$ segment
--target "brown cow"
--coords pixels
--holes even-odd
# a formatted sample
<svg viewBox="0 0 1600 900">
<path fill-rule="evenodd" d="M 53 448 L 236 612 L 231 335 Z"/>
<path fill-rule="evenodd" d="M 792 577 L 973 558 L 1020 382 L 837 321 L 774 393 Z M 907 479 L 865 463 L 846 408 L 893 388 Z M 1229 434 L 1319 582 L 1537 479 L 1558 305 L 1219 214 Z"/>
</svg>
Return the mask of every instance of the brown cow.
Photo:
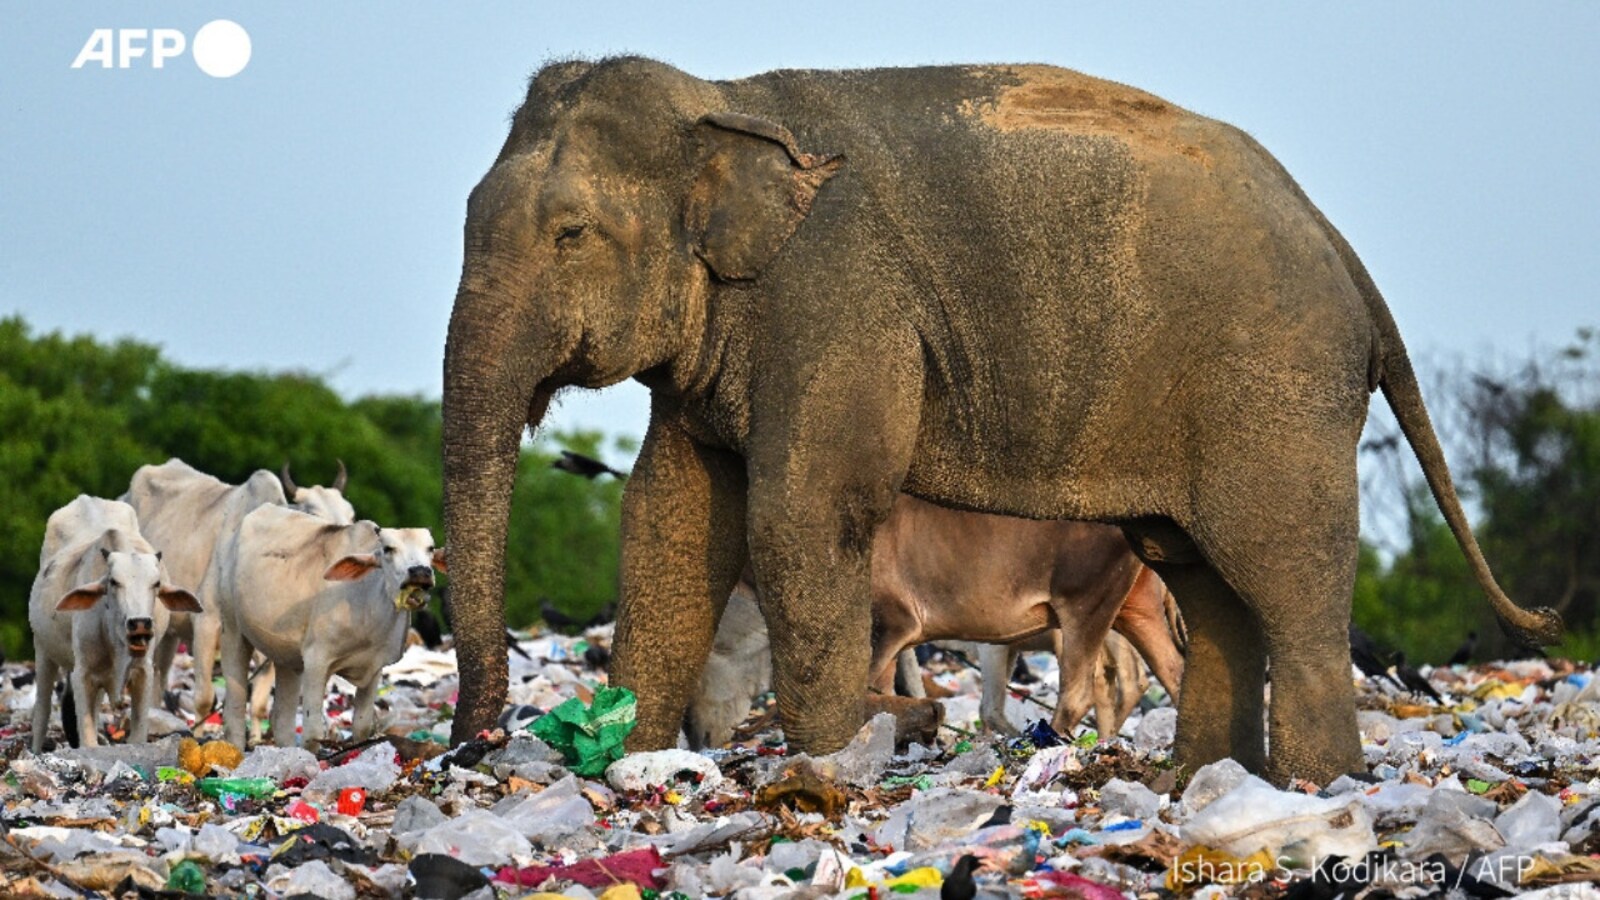
<svg viewBox="0 0 1600 900">
<path fill-rule="evenodd" d="M 1176 698 L 1183 665 L 1170 614 L 1170 596 L 1156 575 L 1137 560 L 1119 528 L 1095 523 L 1033 520 L 955 511 L 902 494 L 875 536 L 872 559 L 873 655 L 868 684 L 879 693 L 892 693 L 899 654 L 926 640 L 965 640 L 1014 646 L 1062 627 L 1052 644 L 1059 654 L 1062 688 L 1052 724 L 1059 732 L 1072 728 L 1095 703 L 1097 670 L 1106 637 L 1114 627 L 1132 643 L 1166 689 Z M 691 705 L 686 722 L 687 737 L 694 746 L 722 743 L 764 685 L 757 668 L 767 670 L 765 628 L 755 633 L 760 616 L 743 607 L 752 601 L 755 591 L 742 582 L 724 616 L 702 684 L 701 696 Z M 992 728 L 1010 730 L 1004 716 L 1004 684 L 1010 671 L 1008 652 L 1005 666 L 985 678 L 984 722 Z M 1107 707 L 1112 724 L 1100 723 L 1101 730 L 1111 732 L 1123 717 Z M 739 716 L 725 722 L 735 708 Z"/>
</svg>

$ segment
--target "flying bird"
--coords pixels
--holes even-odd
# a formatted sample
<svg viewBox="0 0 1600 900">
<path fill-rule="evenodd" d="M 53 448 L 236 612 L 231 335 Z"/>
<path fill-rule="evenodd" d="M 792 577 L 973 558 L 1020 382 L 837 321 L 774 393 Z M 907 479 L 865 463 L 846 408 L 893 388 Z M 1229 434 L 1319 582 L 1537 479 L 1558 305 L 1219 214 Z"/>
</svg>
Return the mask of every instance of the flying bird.
<svg viewBox="0 0 1600 900">
<path fill-rule="evenodd" d="M 594 458 L 566 450 L 560 450 L 561 456 L 551 463 L 553 468 L 592 480 L 602 474 L 609 474 L 620 480 L 626 479 L 627 475 Z"/>
</svg>

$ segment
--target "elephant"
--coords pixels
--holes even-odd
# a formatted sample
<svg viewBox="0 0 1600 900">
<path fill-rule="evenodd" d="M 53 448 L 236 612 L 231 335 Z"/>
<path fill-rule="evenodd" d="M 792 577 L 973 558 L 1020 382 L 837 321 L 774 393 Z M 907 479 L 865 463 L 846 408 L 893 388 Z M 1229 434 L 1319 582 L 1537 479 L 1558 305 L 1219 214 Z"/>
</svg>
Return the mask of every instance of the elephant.
<svg viewBox="0 0 1600 900">
<path fill-rule="evenodd" d="M 507 524 L 520 442 L 562 388 L 599 389 L 633 377 L 650 391 L 650 421 L 624 497 L 613 680 L 638 696 L 631 751 L 672 747 L 729 594 L 748 561 L 771 633 L 779 716 L 793 748 L 818 755 L 844 747 L 866 717 L 872 535 L 900 492 L 958 510 L 1114 524 L 1175 594 L 1190 632 L 1174 753 L 1187 766 L 1229 757 L 1271 778 L 1323 781 L 1362 765 L 1346 636 L 1358 553 L 1357 445 L 1372 393 L 1381 388 L 1501 625 L 1532 644 L 1556 641 L 1562 625 L 1554 611 L 1520 609 L 1497 586 L 1465 518 L 1396 323 L 1356 254 L 1278 162 L 1247 133 L 1133 88 L 1040 64 L 778 72 L 707 82 L 657 60 L 620 57 L 548 64 L 534 75 L 500 152 L 466 202 L 463 267 L 446 337 L 443 395 L 444 494 L 462 681 L 452 739 L 458 743 L 493 725 L 504 703 L 507 673 L 502 627 Z M 1270 659 L 1273 702 L 1262 695 Z"/>
</svg>

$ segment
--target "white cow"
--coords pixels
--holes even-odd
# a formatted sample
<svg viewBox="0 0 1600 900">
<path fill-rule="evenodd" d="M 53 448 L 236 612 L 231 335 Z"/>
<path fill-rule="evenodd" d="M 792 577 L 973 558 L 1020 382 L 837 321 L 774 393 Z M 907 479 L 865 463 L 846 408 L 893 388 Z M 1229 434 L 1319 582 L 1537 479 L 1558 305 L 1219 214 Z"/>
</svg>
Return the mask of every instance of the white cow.
<svg viewBox="0 0 1600 900">
<path fill-rule="evenodd" d="M 320 744 L 325 731 L 324 705 L 328 678 L 336 673 L 356 686 L 353 732 L 359 740 L 376 730 L 375 701 L 381 670 L 402 656 L 411 613 L 426 605 L 436 569 L 444 571 L 444 558 L 427 529 L 381 529 L 370 520 L 339 526 L 293 510 L 267 505 L 247 514 L 222 558 L 219 598 L 223 623 L 224 723 L 227 740 L 244 746 L 248 663 L 252 650 L 259 650 L 276 668 L 276 697 L 272 713 L 272 740 L 292 744 L 295 727 L 295 695 L 299 695 L 306 744 Z"/>
<path fill-rule="evenodd" d="M 40 558 L 40 569 L 30 592 L 29 615 L 36 651 L 36 700 L 33 713 L 32 750 L 41 753 L 50 721 L 53 690 L 59 673 L 66 672 L 77 712 L 79 738 L 84 747 L 97 745 L 97 715 L 102 692 L 118 704 L 126 689 L 131 695 L 129 742 L 142 743 L 148 739 L 147 708 L 159 696 L 148 650 L 167 630 L 170 610 L 199 614 L 201 607 L 192 593 L 172 585 L 160 556 L 141 534 L 133 508 L 125 503 L 82 495 L 50 516 Z"/>
<path fill-rule="evenodd" d="M 281 477 L 263 469 L 253 473 L 242 485 L 229 485 L 174 458 L 159 466 L 143 466 L 134 474 L 129 490 L 122 499 L 134 508 L 145 537 L 164 551 L 169 570 L 176 583 L 195 586 L 204 613 L 174 616 L 171 627 L 157 649 L 155 668 L 163 691 L 178 643 L 187 640 L 194 658 L 195 686 L 194 707 L 198 722 L 211 713 L 215 699 L 212 679 L 221 633 L 221 620 L 215 594 L 217 548 L 234 533 L 245 516 L 261 505 L 295 503 L 329 520 L 344 524 L 354 520 L 354 511 L 342 495 L 346 474 L 341 461 L 339 476 L 332 487 L 297 488 L 293 483 L 286 463 Z"/>
</svg>

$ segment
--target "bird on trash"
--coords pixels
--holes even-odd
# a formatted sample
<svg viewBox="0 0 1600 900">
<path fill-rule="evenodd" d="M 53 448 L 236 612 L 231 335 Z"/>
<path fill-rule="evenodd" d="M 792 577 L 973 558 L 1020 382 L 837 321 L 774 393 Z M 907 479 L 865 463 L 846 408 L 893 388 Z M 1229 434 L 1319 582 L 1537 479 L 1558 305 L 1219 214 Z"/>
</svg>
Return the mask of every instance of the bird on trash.
<svg viewBox="0 0 1600 900">
<path fill-rule="evenodd" d="M 972 900 L 976 893 L 976 886 L 972 873 L 979 861 L 974 855 L 966 854 L 959 859 L 941 885 L 940 892 L 940 900 Z"/>
<path fill-rule="evenodd" d="M 1478 636 L 1476 630 L 1469 630 L 1464 641 L 1448 660 L 1447 665 L 1452 666 L 1469 664 L 1471 659 L 1475 652 Z"/>
<path fill-rule="evenodd" d="M 1403 685 L 1405 689 L 1415 694 L 1424 695 L 1432 699 L 1435 703 L 1443 704 L 1444 700 L 1428 681 L 1418 671 L 1407 664 L 1404 653 L 1397 650 L 1393 657 L 1394 661 L 1393 672 Z"/>
<path fill-rule="evenodd" d="M 553 468 L 592 480 L 602 474 L 609 474 L 620 480 L 626 479 L 627 475 L 607 465 L 601 461 L 585 455 L 566 450 L 560 450 L 561 456 L 551 463 Z"/>
<path fill-rule="evenodd" d="M 1380 660 L 1375 642 L 1369 636 L 1352 624 L 1349 628 L 1352 661 L 1367 678 L 1375 682 L 1380 678 L 1388 680 L 1401 690 L 1407 689 L 1389 670 Z"/>
</svg>

